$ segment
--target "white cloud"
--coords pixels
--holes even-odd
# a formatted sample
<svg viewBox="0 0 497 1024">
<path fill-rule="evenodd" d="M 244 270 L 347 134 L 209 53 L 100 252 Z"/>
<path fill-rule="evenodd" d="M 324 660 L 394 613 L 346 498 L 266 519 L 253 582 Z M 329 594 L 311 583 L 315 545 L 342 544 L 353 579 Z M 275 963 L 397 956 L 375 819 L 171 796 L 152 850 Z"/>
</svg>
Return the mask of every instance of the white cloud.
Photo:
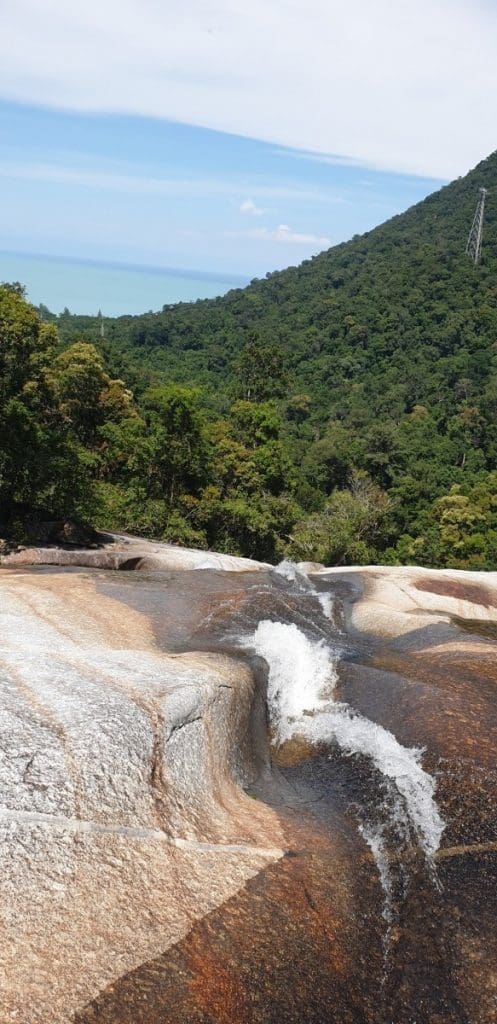
<svg viewBox="0 0 497 1024">
<path fill-rule="evenodd" d="M 124 112 L 166 118 L 253 137 L 327 157 L 338 154 L 379 167 L 443 177 L 456 176 L 496 147 L 497 103 L 497 4 L 483 0 L 350 0 L 306 0 L 253 0 L 248 9 L 245 0 L 88 0 L 84 4 L 56 0 L 3 0 L 0 48 L 0 95 L 21 101 L 80 110 Z"/>
<path fill-rule="evenodd" d="M 310 246 L 317 250 L 321 250 L 330 247 L 332 243 L 328 237 L 319 235 L 312 233 L 299 232 L 293 231 L 287 224 L 280 224 L 276 228 L 272 229 L 265 227 L 254 229 L 247 233 L 247 237 L 254 239 L 291 245 L 301 245 Z"/>
<path fill-rule="evenodd" d="M 261 207 L 257 206 L 252 199 L 245 199 L 241 204 L 239 209 L 241 213 L 251 216 L 259 217 L 263 215 L 266 211 Z"/>
<path fill-rule="evenodd" d="M 251 236 L 258 239 L 287 244 L 314 246 L 321 250 L 331 246 L 331 240 L 325 236 L 321 236 L 311 233 L 294 232 L 287 224 L 281 224 L 277 228 L 272 230 L 265 228 L 256 229 L 251 232 Z"/>
</svg>

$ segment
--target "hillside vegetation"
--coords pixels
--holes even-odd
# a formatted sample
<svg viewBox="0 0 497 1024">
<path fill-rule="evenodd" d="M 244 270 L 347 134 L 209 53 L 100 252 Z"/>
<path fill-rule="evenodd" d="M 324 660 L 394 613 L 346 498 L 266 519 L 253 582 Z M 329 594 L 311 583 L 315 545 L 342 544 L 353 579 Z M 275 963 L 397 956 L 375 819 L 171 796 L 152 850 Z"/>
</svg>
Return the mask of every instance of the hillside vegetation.
<svg viewBox="0 0 497 1024">
<path fill-rule="evenodd" d="M 59 330 L 59 362 L 66 360 L 65 379 L 75 373 L 75 360 L 96 364 L 104 378 L 92 422 L 82 425 L 65 402 L 63 427 L 85 466 L 88 506 L 101 525 L 124 527 L 161 537 L 274 560 L 284 555 L 333 563 L 377 561 L 494 569 L 497 558 L 497 153 L 467 175 L 380 227 L 301 264 L 217 299 L 165 307 L 158 313 L 106 320 L 103 340 L 99 318 L 41 315 Z M 482 262 L 474 268 L 464 249 L 481 185 L 489 188 Z M 108 388 L 120 396 L 109 413 Z"/>
</svg>

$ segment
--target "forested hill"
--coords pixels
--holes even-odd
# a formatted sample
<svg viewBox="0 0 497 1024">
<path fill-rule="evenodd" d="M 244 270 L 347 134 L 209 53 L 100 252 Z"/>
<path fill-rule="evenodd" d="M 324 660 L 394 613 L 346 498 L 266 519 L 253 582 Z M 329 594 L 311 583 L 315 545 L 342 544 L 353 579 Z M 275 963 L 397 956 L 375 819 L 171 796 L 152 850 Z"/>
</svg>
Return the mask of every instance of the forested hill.
<svg viewBox="0 0 497 1024">
<path fill-rule="evenodd" d="M 101 319 L 62 315 L 56 319 L 65 360 L 72 365 L 82 344 L 99 349 L 100 373 L 122 378 L 134 394 L 121 418 L 92 423 L 85 458 L 94 479 L 100 521 L 175 539 L 273 559 L 285 555 L 334 562 L 377 560 L 497 568 L 497 157 L 496 153 L 470 173 L 384 225 L 301 264 L 220 298 L 168 307 L 154 314 L 105 320 L 105 338 L 101 338 Z M 464 251 L 481 185 L 489 188 L 481 263 L 475 268 Z"/>
<path fill-rule="evenodd" d="M 330 414 L 362 423 L 375 415 L 395 418 L 418 402 L 440 402 L 440 384 L 450 393 L 457 377 L 481 379 L 482 344 L 495 332 L 497 272 L 497 153 L 470 173 L 385 224 L 296 267 L 270 275 L 224 297 L 164 308 L 160 313 L 106 321 L 106 336 L 124 349 L 140 366 L 167 374 L 168 378 L 209 387 L 220 402 L 228 400 L 239 385 L 239 355 L 246 343 L 257 339 L 263 346 L 281 351 L 285 373 L 285 389 L 308 392 L 312 396 L 311 419 L 320 425 Z M 481 185 L 496 191 L 488 197 L 482 262 L 476 272 L 465 254 L 465 245 Z M 93 320 L 74 317 L 64 328 L 71 331 L 92 330 Z M 261 378 L 265 378 L 265 366 L 260 363 Z"/>
</svg>

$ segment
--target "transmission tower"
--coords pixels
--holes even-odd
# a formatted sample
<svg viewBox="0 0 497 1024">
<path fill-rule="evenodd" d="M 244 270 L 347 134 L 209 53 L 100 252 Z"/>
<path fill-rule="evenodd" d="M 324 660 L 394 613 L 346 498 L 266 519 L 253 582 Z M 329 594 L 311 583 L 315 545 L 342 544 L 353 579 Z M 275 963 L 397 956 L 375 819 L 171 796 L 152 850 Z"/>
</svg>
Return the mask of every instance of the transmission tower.
<svg viewBox="0 0 497 1024">
<path fill-rule="evenodd" d="M 473 221 L 466 248 L 466 252 L 470 257 L 475 265 L 480 261 L 481 255 L 484 215 L 486 198 L 488 190 L 483 187 L 479 189 L 479 196 Z"/>
</svg>

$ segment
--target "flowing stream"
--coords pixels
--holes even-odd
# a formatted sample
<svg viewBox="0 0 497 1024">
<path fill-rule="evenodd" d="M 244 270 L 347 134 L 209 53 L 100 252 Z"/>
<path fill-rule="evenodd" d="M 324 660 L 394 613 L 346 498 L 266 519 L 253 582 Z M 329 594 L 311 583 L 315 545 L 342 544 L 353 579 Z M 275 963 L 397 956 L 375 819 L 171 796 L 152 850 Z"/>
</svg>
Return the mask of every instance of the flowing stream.
<svg viewBox="0 0 497 1024">
<path fill-rule="evenodd" d="M 315 601 L 317 622 L 323 616 L 329 624 L 320 638 L 316 637 L 316 622 L 306 629 L 302 623 L 265 618 L 260 621 L 251 636 L 240 636 L 240 644 L 264 659 L 268 669 L 267 700 L 270 727 L 274 745 L 280 746 L 296 738 L 307 741 L 313 748 L 320 749 L 336 744 L 343 755 L 367 759 L 379 775 L 379 784 L 369 796 L 369 801 L 358 810 L 358 829 L 374 858 L 384 895 L 383 916 L 387 927 L 383 942 L 386 957 L 389 949 L 389 934 L 394 919 L 395 893 L 405 889 L 407 867 L 402 861 L 402 850 L 417 843 L 424 853 L 431 876 L 436 879 L 434 856 L 439 847 L 444 825 L 436 800 L 434 780 L 422 765 L 423 752 L 420 748 L 403 746 L 391 732 L 360 714 L 344 702 L 336 699 L 337 668 L 343 649 L 333 616 L 333 594 L 328 592 L 317 592 L 311 581 L 291 563 L 285 562 L 275 570 L 275 574 L 284 577 L 299 595 Z M 403 877 L 401 886 L 395 884 L 399 869 Z"/>
<path fill-rule="evenodd" d="M 218 593 L 217 587 L 226 587 L 226 573 L 196 571 L 182 584 L 194 584 L 202 578 L 201 588 L 196 588 L 197 621 L 191 622 L 192 607 L 187 598 L 184 605 L 179 602 L 180 631 L 175 637 L 179 649 L 201 647 L 230 653 L 257 656 L 266 665 L 268 722 L 274 750 L 294 740 L 304 740 L 308 747 L 321 752 L 338 748 L 341 757 L 360 762 L 371 783 L 357 808 L 357 830 L 375 857 L 388 906 L 392 901 L 392 885 L 388 860 L 401 860 L 405 848 L 419 847 L 434 877 L 434 858 L 445 826 L 437 805 L 435 780 L 423 766 L 423 749 L 401 744 L 392 732 L 360 713 L 336 695 L 340 661 L 349 654 L 350 642 L 339 624 L 340 600 L 336 601 L 335 586 L 322 581 L 317 585 L 293 563 L 285 561 L 269 573 L 247 574 L 246 578 L 231 579 L 229 592 Z M 170 632 L 164 641 L 171 646 Z"/>
<path fill-rule="evenodd" d="M 467 947 L 476 956 L 473 936 L 461 945 L 461 915 L 466 914 L 468 936 L 476 923 L 493 935 L 493 874 L 489 867 L 486 903 L 475 903 L 477 889 L 465 888 L 469 863 L 456 853 L 468 832 L 458 831 L 445 814 L 452 798 L 448 761 L 443 762 L 445 732 L 461 722 L 461 745 L 473 739 L 458 694 L 471 699 L 463 668 L 452 667 L 451 691 L 443 688 L 437 657 L 425 656 L 426 682 L 411 675 L 410 651 L 426 650 L 456 636 L 458 627 L 441 626 L 395 644 L 357 634 L 350 625 L 349 610 L 362 591 L 360 577 L 309 576 L 287 561 L 273 570 L 235 573 L 203 568 L 193 572 L 101 572 L 97 587 L 147 615 L 159 645 L 169 652 L 210 651 L 249 663 L 257 683 L 252 742 L 260 772 L 256 782 L 243 782 L 250 796 L 273 807 L 286 834 L 288 853 L 250 882 L 239 896 L 190 933 L 179 947 L 127 977 L 77 1023 L 119 1021 L 123 1024 L 211 1021 L 242 1024 L 435 1024 L 477 1024 L 465 1008 L 478 998 L 479 982 L 469 985 L 460 968 Z M 196 973 L 200 961 L 211 978 L 200 999 L 218 1008 L 197 1016 Z M 480 797 L 472 787 L 461 789 L 470 824 Z M 219 991 L 229 961 L 229 1009 L 223 1008 Z M 147 1012 L 136 1009 L 142 984 L 147 992 Z M 491 841 L 493 819 L 489 803 L 488 830 L 473 835 Z M 395 671 L 380 667 L 393 659 Z"/>
</svg>

